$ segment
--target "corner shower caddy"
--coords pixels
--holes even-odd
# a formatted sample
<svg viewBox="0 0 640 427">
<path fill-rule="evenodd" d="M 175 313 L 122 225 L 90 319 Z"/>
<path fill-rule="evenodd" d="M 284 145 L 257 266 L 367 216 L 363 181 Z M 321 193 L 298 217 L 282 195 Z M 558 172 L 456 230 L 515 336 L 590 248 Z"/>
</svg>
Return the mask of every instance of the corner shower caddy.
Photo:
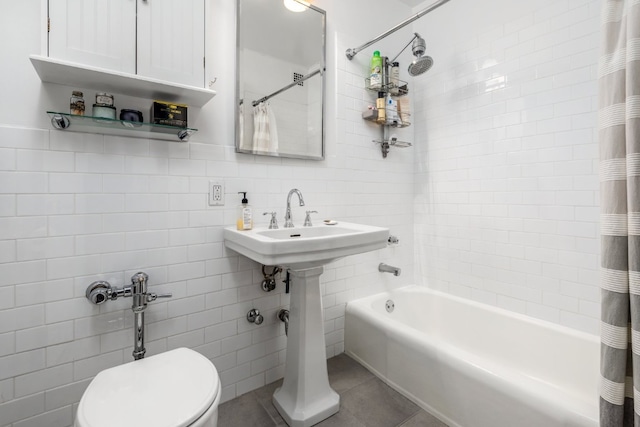
<svg viewBox="0 0 640 427">
<path fill-rule="evenodd" d="M 369 110 L 363 113 L 363 119 L 378 124 L 382 126 L 382 139 L 378 140 L 374 138 L 373 142 L 381 145 L 381 150 L 383 158 L 387 157 L 391 146 L 401 148 L 412 147 L 411 143 L 399 140 L 395 137 L 390 137 L 390 128 L 402 128 L 410 126 L 410 113 L 403 113 L 405 120 L 399 120 L 395 122 L 378 123 L 377 118 L 377 114 L 367 114 L 373 110 Z M 383 78 L 383 85 L 379 88 L 371 88 L 369 77 L 365 79 L 365 87 L 368 91 L 377 93 L 382 92 L 386 95 L 390 93 L 395 97 L 400 97 L 408 95 L 408 82 L 399 80 L 397 85 L 388 81 L 388 58 L 384 56 L 383 61 L 384 65 Z"/>
<path fill-rule="evenodd" d="M 345 53 L 348 60 L 352 60 L 357 53 L 395 32 L 441 6 L 451 0 L 436 0 L 434 3 L 410 17 L 373 39 L 360 46 L 353 48 L 348 48 Z M 413 41 L 412 54 L 416 57 L 409 70 L 409 74 L 413 76 L 421 74 L 429 69 L 433 63 L 433 59 L 427 56 L 423 57 L 425 45 L 424 39 L 421 38 L 418 33 L 414 33 L 415 37 L 409 42 L 410 45 Z M 381 144 L 383 158 L 386 158 L 391 145 L 399 147 L 410 147 L 410 143 L 397 140 L 389 137 L 389 125 L 385 123 L 383 126 L 383 135 L 382 140 L 374 140 L 374 142 Z M 391 89 L 388 87 L 389 81 L 389 62 L 387 57 L 383 57 L 383 81 L 386 89 Z M 363 118 L 367 120 L 376 121 L 377 118 L 363 112 Z M 392 61 L 393 61 L 409 46 L 407 44 Z M 418 68 L 415 71 L 411 69 L 414 65 Z M 369 89 L 368 81 L 365 86 Z"/>
</svg>

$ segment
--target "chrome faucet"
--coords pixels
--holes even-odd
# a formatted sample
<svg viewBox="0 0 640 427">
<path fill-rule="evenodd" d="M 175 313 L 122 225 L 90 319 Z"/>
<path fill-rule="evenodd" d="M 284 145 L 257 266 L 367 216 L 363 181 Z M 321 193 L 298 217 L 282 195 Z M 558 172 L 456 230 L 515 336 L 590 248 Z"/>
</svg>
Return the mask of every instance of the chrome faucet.
<svg viewBox="0 0 640 427">
<path fill-rule="evenodd" d="M 397 267 L 394 267 L 384 263 L 380 263 L 378 269 L 381 272 L 386 272 L 391 273 L 395 276 L 399 276 L 401 273 L 401 269 Z"/>
<path fill-rule="evenodd" d="M 107 281 L 97 281 L 90 284 L 86 291 L 86 298 L 96 305 L 101 304 L 109 300 L 115 300 L 119 297 L 133 297 L 132 310 L 134 314 L 134 349 L 133 353 L 134 360 L 143 359 L 146 352 L 144 345 L 144 312 L 147 307 L 147 303 L 154 301 L 158 298 L 167 298 L 173 295 L 169 293 L 165 294 L 148 293 L 147 289 L 148 275 L 143 272 L 139 272 L 131 277 L 131 285 L 122 288 L 112 287 Z"/>
<path fill-rule="evenodd" d="M 288 193 L 287 200 L 286 208 L 285 221 L 284 228 L 291 228 L 295 226 L 292 221 L 291 212 L 291 208 L 290 204 L 292 195 L 295 194 L 299 197 L 299 206 L 305 206 L 304 200 L 302 194 L 299 190 L 294 188 Z"/>
</svg>

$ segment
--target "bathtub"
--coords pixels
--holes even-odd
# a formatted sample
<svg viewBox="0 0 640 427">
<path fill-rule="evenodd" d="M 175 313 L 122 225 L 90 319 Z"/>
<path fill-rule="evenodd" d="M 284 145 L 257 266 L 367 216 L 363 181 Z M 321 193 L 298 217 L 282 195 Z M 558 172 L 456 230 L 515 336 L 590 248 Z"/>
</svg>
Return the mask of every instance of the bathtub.
<svg viewBox="0 0 640 427">
<path fill-rule="evenodd" d="M 345 331 L 345 352 L 392 387 L 452 427 L 598 427 L 599 338 L 593 335 L 417 286 L 410 286 L 349 302 L 346 308 Z M 385 307 L 388 300 L 393 301 L 394 309 L 390 314 Z"/>
</svg>

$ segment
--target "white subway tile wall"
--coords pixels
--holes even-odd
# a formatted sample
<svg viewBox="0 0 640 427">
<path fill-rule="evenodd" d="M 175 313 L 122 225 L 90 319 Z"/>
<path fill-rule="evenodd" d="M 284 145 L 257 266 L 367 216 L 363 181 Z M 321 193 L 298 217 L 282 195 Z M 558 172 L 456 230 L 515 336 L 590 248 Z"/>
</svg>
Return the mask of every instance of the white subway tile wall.
<svg viewBox="0 0 640 427">
<path fill-rule="evenodd" d="M 326 160 L 321 162 L 237 155 L 227 135 L 233 135 L 233 122 L 195 135 L 189 144 L 50 130 L 43 119 L 41 126 L 0 123 L 0 427 L 71 426 L 79 398 L 97 371 L 132 360 L 132 314 L 125 298 L 95 307 L 84 298 L 85 289 L 94 280 L 107 280 L 118 286 L 127 285 L 131 275 L 141 270 L 149 273 L 152 292 L 173 292 L 173 299 L 154 301 L 147 310 L 147 350 L 149 355 L 186 345 L 212 359 L 221 375 L 223 402 L 282 377 L 284 370 L 286 338 L 275 313 L 290 302 L 282 284 L 272 293 L 262 293 L 260 266 L 224 248 L 222 227 L 234 224 L 239 191 L 247 191 L 258 223 L 268 224 L 261 212 L 277 210 L 282 219 L 287 191 L 294 187 L 302 190 L 308 206 L 293 208 L 294 221 L 302 221 L 305 209 L 318 209 L 317 219 L 333 218 L 389 227 L 400 239 L 400 245 L 336 261 L 325 268 L 322 281 L 327 357 L 343 352 L 344 308 L 348 300 L 414 282 L 595 333 L 599 296 L 596 265 L 598 253 L 595 112 L 596 83 L 597 7 L 596 0 L 552 0 L 528 5 L 527 11 L 507 7 L 511 0 L 492 0 L 493 26 L 457 25 L 454 37 L 446 27 L 471 18 L 458 8 L 473 7 L 472 0 L 455 0 L 414 26 L 438 52 L 433 54 L 436 64 L 426 75 L 410 79 L 414 126 L 396 131 L 399 139 L 415 143 L 413 148 L 393 148 L 385 160 L 374 140 L 382 136 L 379 126 L 361 120 L 361 112 L 374 102 L 375 94 L 364 91 L 364 79 L 373 47 L 347 62 L 343 51 L 365 41 L 369 19 L 353 28 L 351 5 L 336 6 L 329 0 L 318 2 L 335 26 L 329 33 Z M 233 96 L 225 90 L 200 112 L 201 117 L 223 116 Z M 225 183 L 225 207 L 208 207 L 206 194 L 209 179 Z M 409 28 L 374 47 L 397 52 L 411 36 Z M 20 78 L 38 89 L 43 85 L 25 60 Z M 255 307 L 262 311 L 266 321 L 259 326 L 245 322 L 246 311 Z M 379 261 L 403 268 L 400 278 L 377 271 Z M 26 2 L 24 23 L 37 22 L 40 10 Z M 409 14 L 409 9 L 393 8 L 385 19 L 398 22 Z M 42 115 L 35 93 L 26 110 Z M 34 47 L 15 48 L 17 57 L 25 59 Z M 224 69 L 222 76 L 233 80 L 233 71 Z M 11 77 L 0 81 L 8 91 Z M 400 60 L 408 64 L 409 51 Z"/>
<path fill-rule="evenodd" d="M 132 360 L 132 315 L 129 301 L 120 300 L 97 307 L 84 298 L 85 289 L 93 280 L 108 280 L 114 285 L 123 286 L 131 275 L 141 269 L 150 275 L 150 286 L 153 292 L 173 292 L 173 299 L 153 302 L 147 312 L 147 347 L 149 355 L 186 345 L 211 358 L 221 374 L 224 401 L 280 378 L 284 372 L 285 339 L 283 326 L 276 319 L 276 310 L 289 304 L 282 284 L 272 293 L 264 293 L 260 286 L 262 275 L 258 265 L 224 248 L 221 228 L 234 223 L 237 190 L 248 190 L 258 223 L 266 223 L 260 212 L 275 210 L 283 214 L 287 190 L 296 186 L 303 191 L 308 209 L 318 209 L 320 218 L 334 218 L 387 226 L 406 241 L 401 247 L 347 258 L 328 265 L 323 278 L 327 357 L 343 352 L 344 305 L 351 298 L 379 291 L 395 283 L 376 271 L 378 261 L 394 262 L 407 271 L 405 284 L 411 282 L 411 209 L 396 213 L 395 205 L 411 206 L 411 158 L 383 162 L 374 144 L 357 155 L 366 156 L 367 168 L 357 156 L 335 166 L 336 160 L 317 162 L 278 159 L 274 162 L 235 154 L 232 146 L 212 146 L 195 141 L 184 145 L 186 151 L 166 150 L 163 155 L 179 154 L 180 158 L 162 158 L 145 149 L 158 141 L 83 135 L 94 142 L 87 153 L 79 135 L 47 130 L 37 134 L 45 147 L 21 149 L 20 141 L 29 146 L 34 131 L 0 126 L 0 146 L 10 142 L 4 154 L 22 159 L 11 166 L 4 184 L 5 214 L 0 221 L 0 425 L 71 425 L 78 400 L 91 379 L 98 371 Z M 226 182 L 225 207 L 208 207 L 206 191 L 209 178 Z M 256 306 L 266 317 L 260 328 L 245 321 L 246 312 Z M 340 153 L 351 146 L 349 136 L 332 149 Z M 201 158 L 212 152 L 216 161 L 182 158 L 185 152 Z M 304 208 L 296 208 L 293 214 L 299 223 L 304 217 Z M 103 153 L 113 142 L 117 155 Z M 350 165 L 360 163 L 356 171 Z"/>
<path fill-rule="evenodd" d="M 460 0 L 438 10 L 439 22 L 417 21 L 415 29 L 427 39 L 427 55 L 432 48 L 436 66 L 424 77 L 414 79 L 415 109 L 416 174 L 415 178 L 416 276 L 421 284 L 595 334 L 599 332 L 599 296 L 598 287 L 599 246 L 598 217 L 599 195 L 597 163 L 597 88 L 596 75 L 600 2 L 593 0 L 560 0 L 515 8 L 506 1 L 474 2 Z M 490 7 L 492 24 L 482 23 Z M 455 21 L 454 35 L 446 27 Z"/>
<path fill-rule="evenodd" d="M 261 266 L 224 248 L 222 228 L 234 224 L 240 191 L 248 191 L 257 224 L 269 224 L 261 212 L 276 211 L 281 222 L 289 189 L 300 188 L 308 206 L 293 208 L 294 223 L 302 224 L 305 209 L 317 210 L 316 221 L 328 218 L 388 227 L 402 240 L 399 246 L 343 259 L 328 265 L 321 277 L 325 318 L 327 358 L 344 351 L 344 306 L 349 300 L 413 282 L 413 155 L 408 151 L 383 160 L 373 140 L 381 130 L 363 123 L 358 112 L 370 100 L 363 83 L 366 67 L 345 64 L 328 64 L 326 160 L 320 162 L 236 154 L 231 139 L 221 139 L 212 131 L 195 134 L 188 144 L 133 138 L 55 131 L 43 119 L 38 130 L 9 122 L 0 124 L 0 427 L 72 426 L 78 402 L 92 377 L 100 371 L 132 360 L 133 320 L 129 300 L 122 298 L 97 307 L 85 299 L 85 290 L 92 281 L 105 280 L 116 286 L 128 285 L 130 276 L 141 270 L 149 274 L 151 292 L 172 292 L 173 298 L 152 302 L 146 312 L 147 327 L 146 344 L 148 356 L 186 345 L 211 359 L 221 375 L 223 402 L 283 377 L 286 342 L 283 324 L 275 318 L 277 310 L 290 304 L 280 274 L 275 292 L 263 293 Z M 225 183 L 225 206 L 207 206 L 208 181 L 212 180 Z M 30 84 L 39 89 L 43 86 L 26 59 L 32 48 L 15 48 Z M 206 117 L 222 113 L 226 89 L 200 113 Z M 397 278 L 377 272 L 379 261 L 401 266 L 404 276 Z M 261 326 L 247 323 L 245 313 L 257 307 L 266 319 Z M 20 6 L 23 22 L 37 22 L 40 16 L 27 4 Z M 43 114 L 36 99 L 25 98 L 32 114 Z M 347 46 L 330 43 L 340 56 Z M 348 76 L 353 84 L 336 86 Z M 335 109 L 337 105 L 353 105 L 351 109 Z M 233 122 L 225 124 L 232 136 Z"/>
</svg>

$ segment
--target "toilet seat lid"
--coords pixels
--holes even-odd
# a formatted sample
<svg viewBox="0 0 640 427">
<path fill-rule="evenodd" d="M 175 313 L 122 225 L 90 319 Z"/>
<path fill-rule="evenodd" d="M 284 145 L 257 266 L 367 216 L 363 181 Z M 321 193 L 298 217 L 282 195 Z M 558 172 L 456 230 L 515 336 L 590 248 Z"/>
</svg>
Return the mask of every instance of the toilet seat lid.
<svg viewBox="0 0 640 427">
<path fill-rule="evenodd" d="M 84 427 L 125 427 L 132 426 L 177 427 L 187 427 L 200 417 L 211 405 L 219 392 L 219 376 L 214 366 L 207 358 L 192 350 L 185 348 L 180 348 L 102 371 L 92 381 L 85 392 L 79 404 L 77 416 L 77 425 Z"/>
</svg>

